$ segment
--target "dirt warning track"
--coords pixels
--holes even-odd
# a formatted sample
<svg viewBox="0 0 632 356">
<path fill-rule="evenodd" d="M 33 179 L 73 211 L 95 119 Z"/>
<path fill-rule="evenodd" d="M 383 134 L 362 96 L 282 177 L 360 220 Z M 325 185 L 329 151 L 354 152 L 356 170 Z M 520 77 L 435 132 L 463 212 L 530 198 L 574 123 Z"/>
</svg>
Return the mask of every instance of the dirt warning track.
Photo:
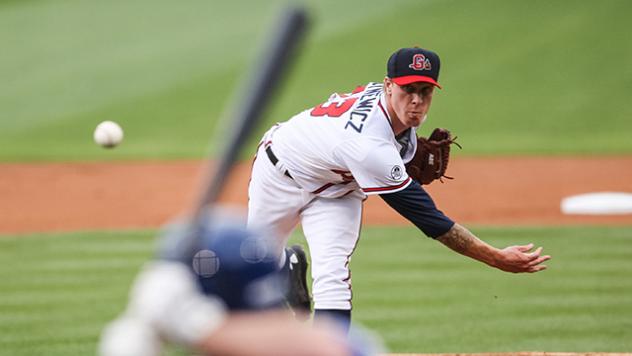
<svg viewBox="0 0 632 356">
<path fill-rule="evenodd" d="M 199 183 L 202 161 L 87 163 L 0 164 L 0 234 L 32 232 L 133 228 L 155 228 L 184 211 L 193 199 Z M 439 208 L 454 219 L 464 224 L 491 225 L 548 225 L 593 224 L 632 225 L 632 215 L 606 216 L 568 216 L 560 213 L 560 199 L 570 195 L 601 191 L 632 192 L 632 157 L 521 157 L 500 158 L 454 158 L 448 173 L 456 179 L 426 186 Z M 235 167 L 222 201 L 246 207 L 247 202 L 247 187 L 250 174 L 250 162 L 245 162 Z M 370 225 L 408 224 L 377 197 L 370 197 L 365 204 L 364 223 Z"/>
</svg>

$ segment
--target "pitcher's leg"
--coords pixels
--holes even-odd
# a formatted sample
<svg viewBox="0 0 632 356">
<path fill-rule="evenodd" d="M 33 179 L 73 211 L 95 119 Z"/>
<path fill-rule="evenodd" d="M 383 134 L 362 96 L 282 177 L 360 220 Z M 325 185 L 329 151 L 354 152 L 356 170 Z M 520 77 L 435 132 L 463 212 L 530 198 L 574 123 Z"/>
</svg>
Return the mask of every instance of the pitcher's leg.
<svg viewBox="0 0 632 356">
<path fill-rule="evenodd" d="M 305 279 L 308 264 L 305 255 L 300 247 L 285 248 L 288 239 L 299 220 L 299 212 L 307 203 L 308 194 L 298 187 L 295 182 L 277 169 L 269 160 L 266 154 L 261 149 L 253 165 L 249 191 L 248 227 L 260 231 L 266 231 L 277 236 L 277 250 L 281 272 L 287 279 L 287 287 L 286 298 L 290 306 L 297 312 L 297 316 L 308 318 L 311 304 L 311 300 Z"/>
<path fill-rule="evenodd" d="M 331 314 L 350 315 L 346 312 L 338 313 L 334 311 L 350 311 L 352 295 L 351 284 L 351 273 L 349 267 L 350 258 L 358 241 L 362 214 L 362 200 L 355 197 L 347 197 L 340 199 L 333 199 L 315 198 L 304 210 L 302 216 L 302 225 L 311 252 L 313 286 L 312 291 L 314 302 L 315 315 L 329 311 Z"/>
</svg>

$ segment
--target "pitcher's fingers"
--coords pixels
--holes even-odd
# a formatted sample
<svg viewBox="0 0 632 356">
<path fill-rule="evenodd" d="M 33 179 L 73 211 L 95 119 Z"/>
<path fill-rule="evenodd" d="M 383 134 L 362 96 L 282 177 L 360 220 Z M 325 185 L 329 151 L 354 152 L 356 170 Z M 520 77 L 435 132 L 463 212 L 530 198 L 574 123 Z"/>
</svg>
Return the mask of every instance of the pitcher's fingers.
<svg viewBox="0 0 632 356">
<path fill-rule="evenodd" d="M 535 266 L 540 264 L 544 262 L 549 260 L 551 257 L 547 255 L 543 256 L 541 256 L 529 262 L 528 266 Z"/>
<path fill-rule="evenodd" d="M 529 271 L 531 273 L 538 272 L 547 269 L 547 266 L 545 265 L 538 265 L 530 268 Z"/>
<path fill-rule="evenodd" d="M 528 256 L 537 257 L 535 258 L 539 257 L 540 254 L 543 248 L 541 247 L 537 248 L 534 252 L 528 254 L 530 255 Z"/>
<path fill-rule="evenodd" d="M 532 244 L 534 243 L 528 243 L 530 244 L 519 246 L 517 246 L 517 249 L 522 252 L 526 252 L 532 249 L 534 245 Z"/>
</svg>

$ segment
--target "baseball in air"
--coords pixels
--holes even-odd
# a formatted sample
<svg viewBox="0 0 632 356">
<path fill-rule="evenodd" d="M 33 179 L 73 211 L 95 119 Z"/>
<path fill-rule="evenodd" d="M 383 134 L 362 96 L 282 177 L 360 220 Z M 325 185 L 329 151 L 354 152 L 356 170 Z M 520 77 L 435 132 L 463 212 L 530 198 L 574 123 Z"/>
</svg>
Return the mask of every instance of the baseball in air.
<svg viewBox="0 0 632 356">
<path fill-rule="evenodd" d="M 96 143 L 101 146 L 105 148 L 111 148 L 115 147 L 120 144 L 123 139 L 124 134 L 122 128 L 116 122 L 110 121 L 102 121 L 96 128 L 93 136 Z"/>
</svg>

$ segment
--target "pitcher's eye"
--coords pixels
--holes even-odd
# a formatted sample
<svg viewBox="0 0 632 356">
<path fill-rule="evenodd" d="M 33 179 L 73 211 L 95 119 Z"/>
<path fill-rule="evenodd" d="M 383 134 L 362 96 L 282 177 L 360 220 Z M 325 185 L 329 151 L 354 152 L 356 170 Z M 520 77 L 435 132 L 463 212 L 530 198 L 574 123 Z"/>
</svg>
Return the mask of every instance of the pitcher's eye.
<svg viewBox="0 0 632 356">
<path fill-rule="evenodd" d="M 411 85 L 405 85 L 400 87 L 408 94 L 411 94 L 415 92 L 416 90 L 417 89 L 413 86 Z"/>
</svg>

